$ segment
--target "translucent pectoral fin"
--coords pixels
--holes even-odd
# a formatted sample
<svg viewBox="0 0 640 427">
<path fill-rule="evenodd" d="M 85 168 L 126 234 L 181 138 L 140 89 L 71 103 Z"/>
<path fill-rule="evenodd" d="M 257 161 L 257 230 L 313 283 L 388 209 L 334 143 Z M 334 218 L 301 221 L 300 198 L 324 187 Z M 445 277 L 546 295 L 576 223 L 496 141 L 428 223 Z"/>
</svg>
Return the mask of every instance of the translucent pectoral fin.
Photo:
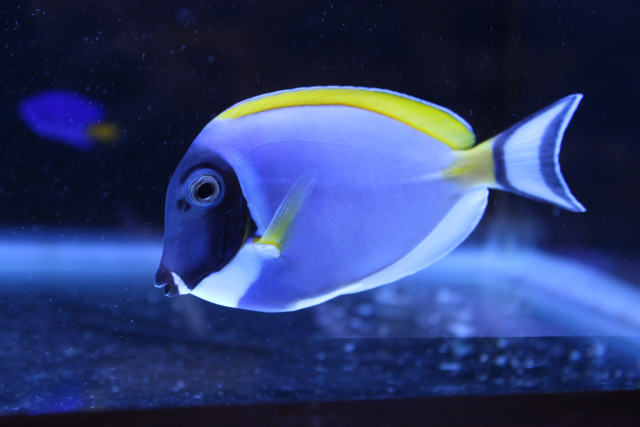
<svg viewBox="0 0 640 427">
<path fill-rule="evenodd" d="M 316 183 L 306 172 L 295 183 L 277 210 L 275 214 L 263 236 L 255 241 L 256 244 L 269 245 L 275 246 L 281 253 L 285 252 L 295 238 L 298 216 L 306 200 L 311 193 Z"/>
</svg>

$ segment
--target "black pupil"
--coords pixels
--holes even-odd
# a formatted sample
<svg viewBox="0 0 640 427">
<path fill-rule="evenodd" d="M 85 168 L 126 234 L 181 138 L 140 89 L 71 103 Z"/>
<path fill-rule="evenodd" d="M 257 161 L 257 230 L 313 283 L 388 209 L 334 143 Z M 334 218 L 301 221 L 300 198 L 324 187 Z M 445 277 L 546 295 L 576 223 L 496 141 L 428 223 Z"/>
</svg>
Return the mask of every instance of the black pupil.
<svg viewBox="0 0 640 427">
<path fill-rule="evenodd" d="M 212 184 L 210 183 L 204 183 L 200 185 L 199 185 L 196 191 L 198 198 L 205 200 L 212 196 L 214 192 L 214 188 Z"/>
</svg>

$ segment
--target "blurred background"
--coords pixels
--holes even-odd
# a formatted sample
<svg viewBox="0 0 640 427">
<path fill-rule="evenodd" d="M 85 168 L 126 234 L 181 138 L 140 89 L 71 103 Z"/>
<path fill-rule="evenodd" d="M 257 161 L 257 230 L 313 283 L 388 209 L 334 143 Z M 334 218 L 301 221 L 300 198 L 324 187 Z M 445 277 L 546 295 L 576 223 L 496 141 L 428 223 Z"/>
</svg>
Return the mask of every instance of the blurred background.
<svg viewBox="0 0 640 427">
<path fill-rule="evenodd" d="M 566 133 L 561 158 L 562 171 L 575 195 L 588 209 L 587 214 L 576 214 L 494 191 L 480 232 L 488 233 L 493 221 L 507 216 L 541 245 L 590 246 L 623 256 L 635 253 L 640 241 L 638 168 L 637 71 L 640 42 L 637 30 L 640 7 L 633 2 L 506 1 L 480 2 L 447 1 L 370 2 L 290 1 L 99 1 L 9 1 L 2 6 L 3 30 L 0 81 L 0 118 L 3 134 L 0 156 L 0 224 L 10 227 L 97 227 L 144 234 L 162 232 L 164 195 L 170 176 L 192 140 L 211 118 L 238 101 L 272 91 L 312 85 L 349 85 L 384 88 L 405 93 L 453 109 L 473 126 L 480 141 L 489 138 L 531 113 L 572 92 L 586 95 Z M 39 137 L 27 129 L 17 110 L 20 100 L 51 88 L 62 88 L 84 94 L 103 104 L 108 119 L 118 124 L 122 130 L 116 143 L 86 151 Z"/>
</svg>

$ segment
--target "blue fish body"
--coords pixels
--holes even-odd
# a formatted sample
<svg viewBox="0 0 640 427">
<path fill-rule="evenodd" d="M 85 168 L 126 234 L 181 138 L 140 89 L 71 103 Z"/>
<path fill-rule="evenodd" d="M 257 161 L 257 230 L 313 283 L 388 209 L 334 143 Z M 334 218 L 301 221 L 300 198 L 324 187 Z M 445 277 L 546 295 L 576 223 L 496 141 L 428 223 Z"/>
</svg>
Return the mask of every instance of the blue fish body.
<svg viewBox="0 0 640 427">
<path fill-rule="evenodd" d="M 179 165 L 169 185 L 165 210 L 165 244 L 160 267 L 156 275 L 156 286 L 164 287 L 166 295 L 191 294 L 221 305 L 265 312 L 291 311 L 319 304 L 335 296 L 367 290 L 399 279 L 427 267 L 457 247 L 474 230 L 486 207 L 489 188 L 514 192 L 576 211 L 585 210 L 570 193 L 559 171 L 558 156 L 562 135 L 582 95 L 570 95 L 519 123 L 498 136 L 473 147 L 475 136 L 465 121 L 447 109 L 397 93 L 375 89 L 330 87 L 277 92 L 238 103 L 210 122 L 198 136 Z"/>
</svg>

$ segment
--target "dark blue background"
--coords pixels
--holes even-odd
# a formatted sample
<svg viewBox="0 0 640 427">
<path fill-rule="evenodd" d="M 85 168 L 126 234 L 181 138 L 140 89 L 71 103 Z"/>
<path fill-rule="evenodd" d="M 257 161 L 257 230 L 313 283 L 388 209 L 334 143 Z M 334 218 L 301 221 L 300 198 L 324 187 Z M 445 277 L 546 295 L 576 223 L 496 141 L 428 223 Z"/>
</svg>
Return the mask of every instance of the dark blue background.
<svg viewBox="0 0 640 427">
<path fill-rule="evenodd" d="M 581 92 L 586 96 L 567 132 L 561 159 L 564 175 L 577 198 L 588 208 L 587 214 L 573 214 L 496 191 L 478 234 L 488 236 L 507 219 L 516 221 L 513 229 L 527 229 L 542 246 L 589 245 L 629 256 L 639 246 L 638 205 L 640 190 L 637 165 L 640 155 L 637 120 L 640 6 L 635 2 L 505 1 L 360 1 L 340 2 L 318 1 L 102 1 L 34 0 L 5 2 L 0 8 L 3 25 L 0 61 L 0 122 L 3 130 L 0 154 L 0 224 L 13 226 L 114 228 L 126 232 L 161 233 L 165 190 L 171 174 L 194 137 L 210 119 L 237 101 L 270 91 L 313 85 L 358 85 L 395 90 L 448 107 L 470 122 L 481 140 L 500 132 L 521 118 L 570 93 Z M 21 98 L 51 88 L 66 88 L 85 93 L 105 103 L 111 117 L 127 130 L 117 145 L 88 152 L 33 136 L 17 115 L 16 107 Z"/>
</svg>

